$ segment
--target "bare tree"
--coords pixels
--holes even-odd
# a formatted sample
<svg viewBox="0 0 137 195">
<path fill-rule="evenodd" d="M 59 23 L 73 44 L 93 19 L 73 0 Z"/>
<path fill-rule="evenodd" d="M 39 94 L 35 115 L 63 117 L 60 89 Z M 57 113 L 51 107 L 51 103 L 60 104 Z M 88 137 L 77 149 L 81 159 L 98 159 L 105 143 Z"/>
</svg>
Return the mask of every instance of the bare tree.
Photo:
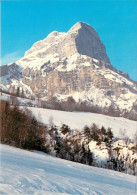
<svg viewBox="0 0 137 195">
<path fill-rule="evenodd" d="M 18 101 L 16 96 L 10 95 L 10 96 L 9 100 L 11 105 L 18 105 Z"/>
<path fill-rule="evenodd" d="M 50 116 L 49 119 L 49 126 L 54 126 L 53 117 L 54 116 Z"/>
</svg>

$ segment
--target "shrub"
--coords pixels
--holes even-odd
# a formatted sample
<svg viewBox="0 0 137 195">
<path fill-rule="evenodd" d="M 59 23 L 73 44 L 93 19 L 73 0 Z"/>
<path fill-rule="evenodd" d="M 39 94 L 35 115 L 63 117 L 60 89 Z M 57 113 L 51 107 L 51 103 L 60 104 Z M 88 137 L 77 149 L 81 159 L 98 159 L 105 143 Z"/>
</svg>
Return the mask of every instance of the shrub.
<svg viewBox="0 0 137 195">
<path fill-rule="evenodd" d="M 5 142 L 9 144 L 14 143 L 16 146 L 25 148 L 30 149 L 34 149 L 39 150 L 44 149 L 45 139 L 46 136 L 45 135 L 46 131 L 44 126 L 43 126 L 38 122 L 34 116 L 32 116 L 31 112 L 26 109 L 25 111 L 19 109 L 18 105 L 15 105 L 12 107 L 11 108 L 8 102 L 1 101 L 1 106 L 2 108 L 0 113 L 1 121 L 1 142 L 5 143 Z"/>
<path fill-rule="evenodd" d="M 70 129 L 68 125 L 64 124 L 63 124 L 60 130 L 61 130 L 61 131 L 64 135 L 70 132 Z"/>
</svg>

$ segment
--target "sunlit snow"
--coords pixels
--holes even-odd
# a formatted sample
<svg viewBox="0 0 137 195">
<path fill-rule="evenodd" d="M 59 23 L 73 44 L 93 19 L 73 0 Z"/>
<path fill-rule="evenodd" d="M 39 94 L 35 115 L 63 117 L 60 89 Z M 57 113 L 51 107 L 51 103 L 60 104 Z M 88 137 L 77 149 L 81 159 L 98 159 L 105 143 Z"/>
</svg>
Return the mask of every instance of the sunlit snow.
<svg viewBox="0 0 137 195">
<path fill-rule="evenodd" d="M 32 194 L 39 195 L 102 195 L 131 195 L 136 194 L 136 177 L 122 173 L 117 172 L 113 171 L 80 164 L 69 161 L 56 158 L 41 152 L 35 152 L 27 151 L 19 149 L 4 145 L 1 145 L 1 161 L 0 168 L 1 172 L 0 177 L 0 194 L 4 195 L 17 195 L 21 194 L 28 195 Z"/>
<path fill-rule="evenodd" d="M 100 127 L 103 126 L 107 128 L 109 127 L 112 128 L 114 135 L 119 137 L 122 131 L 123 131 L 125 136 L 127 135 L 128 137 L 132 139 L 134 136 L 137 130 L 137 121 L 134 121 L 130 120 L 120 117 L 112 117 L 100 114 L 84 112 L 69 112 L 54 110 L 38 108 L 33 107 L 29 107 L 29 108 L 36 117 L 39 120 L 43 123 L 45 124 L 49 124 L 49 120 L 52 118 L 53 119 L 53 123 L 58 126 L 61 126 L 63 123 L 68 125 L 73 129 L 77 129 L 82 130 L 85 125 L 91 125 L 94 123 L 100 126 Z"/>
</svg>

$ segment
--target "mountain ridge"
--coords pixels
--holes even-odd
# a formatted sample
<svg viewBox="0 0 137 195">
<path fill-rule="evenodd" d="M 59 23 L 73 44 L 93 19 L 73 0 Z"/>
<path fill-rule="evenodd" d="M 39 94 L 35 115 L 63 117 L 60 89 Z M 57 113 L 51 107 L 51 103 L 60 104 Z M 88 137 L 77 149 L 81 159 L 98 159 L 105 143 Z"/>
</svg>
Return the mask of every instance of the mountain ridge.
<svg viewBox="0 0 137 195">
<path fill-rule="evenodd" d="M 86 55 L 93 58 L 105 61 L 105 62 L 110 63 L 110 61 L 107 56 L 105 47 L 99 38 L 95 30 L 91 27 L 85 23 L 79 22 L 78 22 L 66 33 L 61 33 L 57 31 L 54 31 L 49 34 L 46 38 L 33 44 L 31 48 L 26 52 L 24 57 L 26 57 L 34 52 L 39 51 L 38 55 L 42 57 L 44 57 L 48 54 L 55 53 L 57 53 L 63 56 L 68 57 L 76 53 L 78 53 L 82 55 Z M 43 49 L 42 50 L 42 51 L 39 50 Z M 54 45 L 54 50 L 53 48 Z"/>
<path fill-rule="evenodd" d="M 106 50 L 97 33 L 91 26 L 82 22 L 78 22 L 66 33 L 62 33 L 55 31 L 51 33 L 43 40 L 37 42 L 25 53 L 24 57 L 12 64 L 1 67 L 1 88 L 15 93 L 17 87 L 22 88 L 27 96 L 29 97 L 33 96 L 42 100 L 49 100 L 53 97 L 56 97 L 58 101 L 66 101 L 69 97 L 73 97 L 76 102 L 81 103 L 83 102 L 88 105 L 94 106 L 98 106 L 105 110 L 111 107 L 119 112 L 121 116 L 127 116 L 127 114 L 131 116 L 137 116 L 137 84 L 129 78 L 128 74 L 121 71 L 116 70 L 111 64 L 106 52 Z"/>
</svg>

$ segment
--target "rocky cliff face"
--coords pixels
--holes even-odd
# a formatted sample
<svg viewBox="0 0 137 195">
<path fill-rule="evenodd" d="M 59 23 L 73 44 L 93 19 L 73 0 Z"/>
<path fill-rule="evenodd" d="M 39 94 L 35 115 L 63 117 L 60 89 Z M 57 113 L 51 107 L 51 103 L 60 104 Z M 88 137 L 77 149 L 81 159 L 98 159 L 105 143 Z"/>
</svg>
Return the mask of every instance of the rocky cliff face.
<svg viewBox="0 0 137 195">
<path fill-rule="evenodd" d="M 61 57 L 69 57 L 77 53 L 91 57 L 100 60 L 102 60 L 107 63 L 110 63 L 106 53 L 105 47 L 99 38 L 95 30 L 90 26 L 84 23 L 80 22 L 78 22 L 66 33 L 60 33 L 56 31 L 55 31 L 50 34 L 49 34 L 47 38 L 34 44 L 31 49 L 30 49 L 26 52 L 24 57 L 23 60 L 26 61 L 30 54 L 31 58 L 35 53 L 37 57 L 44 58 L 48 56 L 46 55 L 54 55 L 55 58 L 55 54 Z M 29 61 L 31 61 L 30 58 Z"/>
<path fill-rule="evenodd" d="M 24 89 L 27 95 L 39 96 L 42 99 L 48 99 L 54 96 L 60 101 L 66 99 L 71 96 L 78 102 L 85 102 L 90 105 L 98 106 L 104 108 L 112 106 L 114 109 L 118 109 L 122 113 L 132 112 L 133 114 L 137 113 L 137 87 L 136 83 L 130 80 L 127 74 L 117 70 L 112 66 L 106 52 L 105 47 L 99 38 L 95 30 L 90 26 L 82 22 L 78 22 L 66 33 L 62 33 L 55 31 L 48 35 L 48 37 L 43 40 L 37 42 L 26 52 L 24 57 L 13 64 L 3 66 L 1 70 L 1 88 L 11 91 L 18 86 Z"/>
</svg>

